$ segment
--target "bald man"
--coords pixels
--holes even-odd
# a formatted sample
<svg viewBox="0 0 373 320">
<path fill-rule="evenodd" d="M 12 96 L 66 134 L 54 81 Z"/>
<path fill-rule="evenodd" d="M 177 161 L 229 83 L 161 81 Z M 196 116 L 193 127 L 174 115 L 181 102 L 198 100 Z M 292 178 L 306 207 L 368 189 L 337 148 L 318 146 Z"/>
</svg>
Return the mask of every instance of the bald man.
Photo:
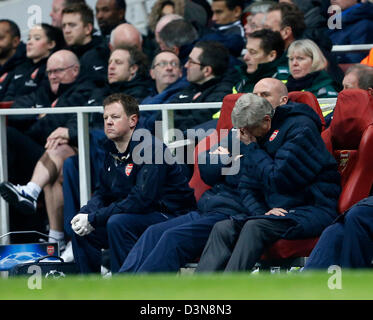
<svg viewBox="0 0 373 320">
<path fill-rule="evenodd" d="M 111 32 L 110 41 L 110 49 L 113 50 L 119 46 L 134 46 L 138 48 L 140 50 L 142 50 L 142 37 L 140 32 L 132 25 L 128 23 L 123 23 L 119 25 Z"/>
<path fill-rule="evenodd" d="M 280 80 L 273 78 L 264 78 L 256 83 L 253 90 L 253 93 L 264 98 L 269 101 L 273 108 L 286 104 L 288 101 L 288 92 L 287 88 Z"/>
<path fill-rule="evenodd" d="M 63 228 L 63 204 L 61 171 L 64 160 L 76 153 L 77 139 L 76 114 L 47 114 L 42 116 L 31 125 L 24 134 L 13 128 L 8 128 L 8 159 L 10 166 L 9 178 L 12 182 L 21 183 L 30 177 L 32 172 L 31 180 L 27 184 L 16 186 L 9 182 L 5 182 L 0 185 L 0 194 L 19 212 L 25 214 L 32 214 L 36 212 L 38 196 L 43 189 L 49 221 L 50 230 L 49 234 L 51 242 L 62 241 L 64 237 Z M 48 59 L 46 71 L 48 75 L 49 85 L 42 86 L 22 101 L 24 105 L 14 104 L 18 107 L 34 107 L 38 108 L 49 107 L 61 107 L 80 106 L 84 104 L 95 88 L 90 82 L 84 82 L 78 79 L 80 67 L 78 57 L 69 50 L 59 50 Z M 12 173 L 22 171 L 22 176 L 12 175 Z M 24 172 L 24 166 L 28 166 L 28 172 Z M 102 119 L 97 125 L 102 127 Z M 32 164 L 36 167 L 29 171 Z"/>
</svg>

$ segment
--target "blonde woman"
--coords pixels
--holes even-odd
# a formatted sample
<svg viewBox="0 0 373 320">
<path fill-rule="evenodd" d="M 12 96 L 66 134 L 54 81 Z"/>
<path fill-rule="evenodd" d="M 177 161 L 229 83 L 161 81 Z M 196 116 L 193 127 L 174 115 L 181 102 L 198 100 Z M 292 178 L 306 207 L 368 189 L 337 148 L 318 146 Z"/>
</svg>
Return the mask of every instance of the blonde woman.
<svg viewBox="0 0 373 320">
<path fill-rule="evenodd" d="M 339 94 L 336 90 L 336 85 L 333 80 L 326 71 L 328 63 L 325 57 L 318 46 L 311 40 L 305 39 L 295 41 L 289 46 L 288 53 L 288 60 L 290 72 L 290 75 L 287 82 L 287 87 L 289 91 L 310 91 L 318 98 L 324 98 L 335 97 Z"/>
</svg>

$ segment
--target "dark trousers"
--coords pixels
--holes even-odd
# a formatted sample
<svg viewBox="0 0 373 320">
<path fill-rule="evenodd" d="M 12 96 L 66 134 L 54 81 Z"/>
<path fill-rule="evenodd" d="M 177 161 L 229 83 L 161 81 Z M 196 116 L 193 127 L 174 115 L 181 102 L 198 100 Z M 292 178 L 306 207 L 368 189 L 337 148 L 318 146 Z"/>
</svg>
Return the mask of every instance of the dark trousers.
<svg viewBox="0 0 373 320">
<path fill-rule="evenodd" d="M 351 208 L 347 213 L 343 221 L 336 222 L 324 230 L 317 244 L 313 250 L 306 264 L 304 269 L 314 269 L 327 268 L 331 265 L 338 265 L 347 268 L 367 268 L 371 267 L 373 256 L 373 206 L 365 206 L 359 205 Z"/>
<path fill-rule="evenodd" d="M 74 233 L 71 227 L 71 220 L 78 212 L 80 208 L 79 170 L 78 154 L 65 160 L 63 167 L 63 185 L 64 207 L 64 230 L 70 238 Z M 105 153 L 101 146 L 101 142 L 106 139 L 103 130 L 90 130 L 90 149 L 91 179 L 92 191 L 96 190 L 99 179 L 99 173 L 104 161 Z"/>
<path fill-rule="evenodd" d="M 284 233 L 295 223 L 287 219 L 273 219 L 259 218 L 248 220 L 243 226 L 236 221 L 231 219 L 218 222 L 214 227 L 207 242 L 196 271 L 198 272 L 225 271 L 229 272 L 249 270 L 253 268 L 255 263 L 259 261 L 261 256 L 266 248 L 281 238 Z"/>
<path fill-rule="evenodd" d="M 110 217 L 105 227 L 98 227 L 91 233 L 82 237 L 74 233 L 72 237 L 73 252 L 75 261 L 78 265 L 81 272 L 86 273 L 100 272 L 102 259 L 102 249 L 110 249 L 110 254 L 111 270 L 113 273 L 117 272 L 130 251 L 143 232 L 151 225 L 165 221 L 175 217 L 171 215 L 156 212 L 145 214 L 117 214 Z"/>
<path fill-rule="evenodd" d="M 185 215 L 149 227 L 144 233 L 133 248 L 124 262 L 119 272 L 173 272 L 177 271 L 187 263 L 192 262 L 199 258 L 205 245 L 211 230 L 216 222 L 226 219 L 227 215 L 219 213 L 214 213 L 202 215 L 196 210 Z"/>
</svg>

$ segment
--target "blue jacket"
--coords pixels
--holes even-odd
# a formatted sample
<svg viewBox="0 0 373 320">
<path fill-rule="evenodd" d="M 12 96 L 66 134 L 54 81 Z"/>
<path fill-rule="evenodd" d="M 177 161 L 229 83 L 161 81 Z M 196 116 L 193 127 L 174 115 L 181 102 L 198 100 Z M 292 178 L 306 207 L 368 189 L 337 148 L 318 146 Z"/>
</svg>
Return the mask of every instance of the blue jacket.
<svg viewBox="0 0 373 320">
<path fill-rule="evenodd" d="M 85 206 L 81 208 L 80 212 L 89 214 L 88 218 L 93 227 L 105 226 L 109 217 L 115 214 L 129 213 L 134 214 L 144 214 L 157 211 L 165 213 L 182 214 L 195 209 L 195 200 L 193 190 L 189 188 L 187 180 L 178 164 L 167 164 L 167 158 L 171 160 L 171 154 L 164 144 L 150 135 L 135 142 L 134 136 L 141 132 L 135 129 L 127 150 L 122 154 L 118 152 L 113 142 L 108 139 L 104 144 L 106 155 L 100 175 L 99 187 Z M 145 163 L 139 163 L 139 157 L 145 160 Z"/>
<path fill-rule="evenodd" d="M 219 144 L 214 146 L 208 151 L 200 154 L 198 159 L 200 174 L 203 181 L 208 185 L 212 186 L 212 188 L 204 192 L 197 204 L 199 212 L 203 214 L 216 213 L 221 213 L 233 216 L 240 216 L 245 215 L 246 210 L 242 203 L 238 186 L 241 178 L 242 170 L 240 169 L 236 175 L 230 162 L 232 151 L 232 141 L 239 141 L 232 139 L 232 131 L 230 131 L 228 137 L 222 140 Z M 228 155 L 215 155 L 208 153 L 217 149 L 218 145 L 225 147 L 229 150 L 230 154 Z M 224 168 L 229 169 L 229 174 L 222 175 L 222 169 Z M 235 165 L 242 166 L 243 162 L 240 157 Z M 240 143 L 240 150 L 248 147 L 241 143 Z"/>
<path fill-rule="evenodd" d="M 325 227 L 332 223 L 337 215 L 337 207 L 340 190 L 340 179 L 335 160 L 327 150 L 320 135 L 321 123 L 317 114 L 307 105 L 293 103 L 278 107 L 272 120 L 271 130 L 256 143 L 251 143 L 244 149 L 244 171 L 239 187 L 241 194 L 242 200 L 250 215 L 263 218 L 280 219 L 292 219 L 296 224 L 283 236 L 288 239 L 313 237 L 319 235 Z M 272 208 L 283 208 L 289 212 L 283 217 L 271 215 L 267 216 L 263 215 Z"/>
<path fill-rule="evenodd" d="M 334 45 L 368 44 L 373 43 L 373 4 L 368 2 L 366 3 L 359 3 L 345 10 L 341 13 L 342 17 L 342 29 L 333 29 L 329 31 L 330 38 Z M 350 53 L 346 54 L 338 54 L 338 63 L 359 63 L 366 55 L 366 53 Z"/>
</svg>

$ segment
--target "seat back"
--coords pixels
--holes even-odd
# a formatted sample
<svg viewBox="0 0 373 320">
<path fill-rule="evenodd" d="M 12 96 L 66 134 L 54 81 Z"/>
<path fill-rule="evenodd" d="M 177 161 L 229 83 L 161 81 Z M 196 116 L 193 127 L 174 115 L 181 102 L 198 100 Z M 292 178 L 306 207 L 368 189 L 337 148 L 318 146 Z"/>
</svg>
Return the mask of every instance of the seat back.
<svg viewBox="0 0 373 320">
<path fill-rule="evenodd" d="M 322 132 L 325 128 L 325 120 L 321 109 L 317 99 L 315 95 L 313 93 L 306 91 L 292 91 L 294 92 L 289 92 L 288 96 L 290 101 L 306 104 L 312 108 L 319 116 L 321 121 L 322 127 Z"/>
<path fill-rule="evenodd" d="M 339 200 L 338 207 L 340 214 L 347 210 L 353 205 L 365 197 L 369 196 L 373 183 L 373 98 L 369 95 L 367 91 L 358 89 L 348 89 L 343 91 L 339 94 L 334 112 L 333 119 L 330 126 L 322 136 L 328 148 L 332 153 L 337 161 L 338 165 L 338 169 L 341 175 L 341 181 L 342 191 Z"/>
<path fill-rule="evenodd" d="M 208 150 L 214 145 L 220 141 L 220 139 L 227 135 L 228 131 L 232 128 L 231 113 L 237 100 L 243 93 L 236 94 L 229 94 L 224 97 L 219 118 L 216 129 L 216 132 L 208 136 L 198 143 L 194 151 L 194 169 L 192 177 L 189 182 L 189 186 L 194 189 L 195 199 L 196 197 L 197 202 L 205 191 L 212 187 L 206 184 L 205 184 L 201 178 L 199 169 L 198 164 L 198 156 L 199 154 Z M 221 130 L 223 129 L 229 129 L 227 130 Z"/>
<path fill-rule="evenodd" d="M 5 108 L 3 109 L 9 108 L 11 107 L 14 101 L 2 101 L 4 102 L 0 102 L 0 107 L 1 109 Z"/>
</svg>

